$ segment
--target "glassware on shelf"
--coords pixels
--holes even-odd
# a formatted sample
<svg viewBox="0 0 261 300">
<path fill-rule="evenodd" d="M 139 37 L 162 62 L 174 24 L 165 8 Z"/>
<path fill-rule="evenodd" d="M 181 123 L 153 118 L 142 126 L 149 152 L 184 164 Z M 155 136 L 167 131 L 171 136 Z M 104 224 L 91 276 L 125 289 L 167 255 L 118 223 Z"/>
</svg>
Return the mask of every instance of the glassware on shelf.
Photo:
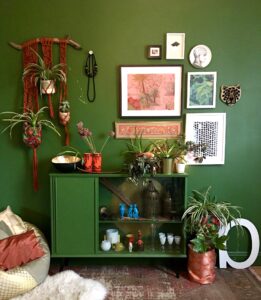
<svg viewBox="0 0 261 300">
<path fill-rule="evenodd" d="M 145 190 L 144 197 L 144 209 L 143 211 L 144 217 L 149 219 L 153 219 L 153 220 L 159 216 L 161 212 L 161 205 L 160 200 L 159 193 L 155 187 L 151 179 L 149 182 Z"/>
<path fill-rule="evenodd" d="M 167 236 L 167 240 L 169 245 L 171 246 L 173 243 L 174 239 L 174 235 L 172 233 L 168 233 Z"/>
<path fill-rule="evenodd" d="M 159 233 L 159 237 L 162 251 L 166 250 L 165 249 L 165 246 L 164 246 L 166 242 L 166 237 L 165 233 Z"/>
</svg>

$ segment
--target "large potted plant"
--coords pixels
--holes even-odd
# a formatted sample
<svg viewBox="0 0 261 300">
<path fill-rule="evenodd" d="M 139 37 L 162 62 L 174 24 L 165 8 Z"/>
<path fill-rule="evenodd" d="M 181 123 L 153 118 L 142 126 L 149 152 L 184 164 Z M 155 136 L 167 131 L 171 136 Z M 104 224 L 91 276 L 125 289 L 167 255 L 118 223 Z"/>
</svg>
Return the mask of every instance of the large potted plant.
<svg viewBox="0 0 261 300">
<path fill-rule="evenodd" d="M 237 225 L 240 225 L 236 218 L 240 218 L 240 212 L 238 207 L 234 206 L 227 202 L 218 202 L 215 196 L 210 196 L 210 191 L 211 187 L 207 187 L 209 188 L 203 193 L 196 190 L 193 191 L 193 195 L 189 199 L 188 206 L 183 215 L 182 218 L 185 222 L 185 229 L 191 237 L 188 248 L 188 270 L 190 279 L 199 283 L 204 284 L 212 283 L 215 279 L 216 249 L 225 250 L 225 243 L 228 237 L 219 233 L 221 227 L 225 227 L 230 221 L 234 220 Z"/>
<path fill-rule="evenodd" d="M 32 49 L 31 50 L 37 55 L 38 59 L 38 63 L 29 63 L 25 68 L 23 72 L 23 80 L 25 77 L 29 77 L 35 84 L 36 86 L 40 81 L 40 94 L 54 94 L 56 91 L 55 82 L 57 81 L 66 83 L 66 75 L 64 71 L 65 64 L 60 63 L 52 66 L 48 66 L 37 52 Z"/>
</svg>

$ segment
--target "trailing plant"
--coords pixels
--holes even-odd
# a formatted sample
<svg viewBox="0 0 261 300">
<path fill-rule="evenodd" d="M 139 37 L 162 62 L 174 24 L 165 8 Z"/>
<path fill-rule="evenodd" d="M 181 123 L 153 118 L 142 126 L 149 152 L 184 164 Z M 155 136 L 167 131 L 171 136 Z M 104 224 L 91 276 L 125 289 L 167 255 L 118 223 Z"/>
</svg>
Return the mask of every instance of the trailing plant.
<svg viewBox="0 0 261 300">
<path fill-rule="evenodd" d="M 30 77 L 33 82 L 34 80 L 34 84 L 37 85 L 38 81 L 43 80 L 57 80 L 62 82 L 66 82 L 66 75 L 64 71 L 65 64 L 60 63 L 52 66 L 53 67 L 48 67 L 45 63 L 41 56 L 35 51 L 31 48 L 32 51 L 37 55 L 38 59 L 38 63 L 31 63 L 26 66 L 23 73 L 23 79 L 28 76 Z"/>
<path fill-rule="evenodd" d="M 22 124 L 30 127 L 34 130 L 44 127 L 46 127 L 52 130 L 57 134 L 60 136 L 60 134 L 57 130 L 54 124 L 49 120 L 42 118 L 42 115 L 47 108 L 48 110 L 48 107 L 42 107 L 42 108 L 37 111 L 38 112 L 32 112 L 34 111 L 28 109 L 24 112 L 22 113 L 10 112 L 4 112 L 0 113 L 0 114 L 5 115 L 9 115 L 8 119 L 7 117 L 1 120 L 10 124 L 4 128 L 1 132 L 1 134 L 8 130 L 10 131 L 10 137 L 12 137 L 12 132 L 15 126 Z"/>
<path fill-rule="evenodd" d="M 210 191 L 211 187 L 208 187 L 205 193 L 202 193 L 196 190 L 192 191 L 193 195 L 189 197 L 189 201 L 188 206 L 184 213 L 182 217 L 185 221 L 185 230 L 196 238 L 190 240 L 193 246 L 193 250 L 197 252 L 204 252 L 205 249 L 209 250 L 215 248 L 220 249 L 224 249 L 224 244 L 227 239 L 225 235 L 219 237 L 219 229 L 222 227 L 226 227 L 230 221 L 234 221 L 236 225 L 240 225 L 237 219 L 241 216 L 238 206 L 231 205 L 231 203 L 225 202 L 218 202 L 215 196 L 210 196 Z"/>
</svg>

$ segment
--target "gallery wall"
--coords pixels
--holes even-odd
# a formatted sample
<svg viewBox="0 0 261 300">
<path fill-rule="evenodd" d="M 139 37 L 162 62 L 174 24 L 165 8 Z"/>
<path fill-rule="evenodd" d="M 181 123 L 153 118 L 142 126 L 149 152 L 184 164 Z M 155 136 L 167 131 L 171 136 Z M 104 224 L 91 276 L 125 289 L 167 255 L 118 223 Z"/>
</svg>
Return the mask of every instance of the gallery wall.
<svg viewBox="0 0 261 300">
<path fill-rule="evenodd" d="M 261 225 L 260 216 L 261 206 L 260 173 L 261 160 L 260 156 L 261 146 L 260 132 L 261 122 L 259 106 L 260 102 L 261 63 L 260 56 L 260 18 L 261 4 L 259 0 L 246 1 L 242 0 L 219 1 L 205 0 L 162 0 L 136 0 L 128 1 L 116 0 L 106 1 L 98 0 L 52 1 L 26 0 L 1 0 L 0 5 L 0 23 L 1 27 L 0 44 L 1 67 L 0 80 L 0 111 L 18 111 L 22 109 L 23 98 L 22 71 L 22 52 L 7 45 L 11 41 L 19 43 L 38 37 L 64 37 L 68 34 L 83 47 L 80 51 L 68 46 L 67 61 L 69 69 L 68 78 L 68 98 L 71 103 L 71 145 L 85 152 L 86 147 L 77 135 L 76 123 L 81 120 L 93 131 L 98 143 L 102 143 L 102 135 L 114 128 L 114 122 L 119 120 L 120 88 L 119 65 L 169 65 L 182 64 L 184 67 L 182 100 L 183 112 L 181 119 L 185 122 L 185 113 L 190 112 L 225 112 L 227 117 L 225 159 L 225 165 L 189 166 L 188 195 L 194 189 L 204 189 L 211 184 L 213 193 L 220 199 L 242 207 L 242 216 L 254 223 L 260 231 Z M 32 186 L 32 151 L 22 143 L 21 129 L 17 128 L 14 132 L 12 139 L 6 134 L 0 136 L 1 190 L 0 209 L 9 205 L 25 219 L 38 225 L 49 236 L 50 220 L 49 173 L 54 171 L 49 160 L 63 149 L 63 139 L 59 138 L 49 131 L 43 131 L 43 144 L 38 148 L 40 190 L 34 193 Z M 217 71 L 217 89 L 216 108 L 210 109 L 186 110 L 186 72 L 198 71 L 189 64 L 188 56 L 191 48 L 199 44 L 205 44 L 211 49 L 213 57 L 211 63 L 204 71 Z M 87 82 L 83 67 L 89 50 L 94 50 L 99 68 L 96 83 L 97 98 L 93 103 L 88 103 L 86 96 L 86 86 Z M 165 60 L 166 32 L 181 32 L 186 34 L 185 60 Z M 104 168 L 119 170 L 123 164 L 122 152 L 126 146 L 125 140 L 113 140 L 104 152 Z M 242 97 L 235 106 L 229 107 L 220 101 L 219 91 L 222 84 L 240 84 L 242 88 Z M 238 242 L 234 241 L 231 246 L 234 255 L 241 257 L 247 254 L 250 248 L 248 234 Z M 156 45 L 163 46 L 163 56 L 161 60 L 148 60 L 146 54 L 146 45 Z M 58 57 L 58 48 L 54 48 L 54 57 Z M 162 118 L 161 120 L 173 120 L 173 118 Z M 40 100 L 43 106 L 45 100 Z"/>
</svg>

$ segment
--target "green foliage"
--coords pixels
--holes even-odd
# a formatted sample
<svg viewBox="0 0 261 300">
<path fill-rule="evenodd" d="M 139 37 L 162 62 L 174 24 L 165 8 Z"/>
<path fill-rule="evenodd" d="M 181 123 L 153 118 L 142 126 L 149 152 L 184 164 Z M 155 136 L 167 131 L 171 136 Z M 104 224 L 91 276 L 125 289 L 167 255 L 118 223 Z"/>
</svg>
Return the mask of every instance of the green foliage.
<svg viewBox="0 0 261 300">
<path fill-rule="evenodd" d="M 223 245 L 226 240 L 225 236 L 221 237 L 218 237 L 218 232 L 220 227 L 226 227 L 229 222 L 233 220 L 237 226 L 239 223 L 236 219 L 241 217 L 239 207 L 234 206 L 227 202 L 218 202 L 215 196 L 210 196 L 210 191 L 211 187 L 209 187 L 204 194 L 196 190 L 193 191 L 193 196 L 189 197 L 189 201 L 188 206 L 184 213 L 182 217 L 185 221 L 185 230 L 192 235 L 197 237 L 191 241 L 195 247 L 202 250 L 208 248 L 208 250 L 212 248 L 222 249 Z"/>
<path fill-rule="evenodd" d="M 44 119 L 43 120 L 42 115 L 47 108 L 48 110 L 48 107 L 43 107 L 40 109 L 35 113 L 31 110 L 27 110 L 26 112 L 20 114 L 15 112 L 4 112 L 0 113 L 4 115 L 4 114 L 9 115 L 9 118 L 5 118 L 1 120 L 10 124 L 2 130 L 0 134 L 8 130 L 10 130 L 10 137 L 12 137 L 12 132 L 14 127 L 19 124 L 23 124 L 25 123 L 27 124 L 34 129 L 41 127 L 45 127 L 49 128 L 54 131 L 54 132 L 60 136 L 60 134 L 57 130 L 55 126 L 50 120 Z"/>
<path fill-rule="evenodd" d="M 66 82 L 66 75 L 63 69 L 65 66 L 65 64 L 61 64 L 61 63 L 55 65 L 51 67 L 46 66 L 45 62 L 44 61 L 40 55 L 31 48 L 32 51 L 37 55 L 38 59 L 38 63 L 31 63 L 26 66 L 23 73 L 23 81 L 28 75 L 32 81 L 34 81 L 35 85 L 37 85 L 37 82 L 41 80 L 57 80 L 62 82 Z"/>
<path fill-rule="evenodd" d="M 138 154 L 149 152 L 152 150 L 152 146 L 151 142 L 145 144 L 142 136 L 142 132 L 141 134 L 135 134 L 135 137 L 129 140 L 131 141 L 127 142 L 127 149 L 129 149 L 125 151 L 125 154 L 131 154 L 129 155 Z"/>
<path fill-rule="evenodd" d="M 64 113 L 69 112 L 70 108 L 70 106 L 69 101 L 61 101 L 61 103 L 59 105 L 59 111 Z"/>
<path fill-rule="evenodd" d="M 190 99 L 191 105 L 211 105 L 213 100 L 213 86 L 214 82 L 213 81 L 213 77 L 210 75 L 193 75 L 192 77 L 191 75 L 190 88 Z"/>
</svg>

